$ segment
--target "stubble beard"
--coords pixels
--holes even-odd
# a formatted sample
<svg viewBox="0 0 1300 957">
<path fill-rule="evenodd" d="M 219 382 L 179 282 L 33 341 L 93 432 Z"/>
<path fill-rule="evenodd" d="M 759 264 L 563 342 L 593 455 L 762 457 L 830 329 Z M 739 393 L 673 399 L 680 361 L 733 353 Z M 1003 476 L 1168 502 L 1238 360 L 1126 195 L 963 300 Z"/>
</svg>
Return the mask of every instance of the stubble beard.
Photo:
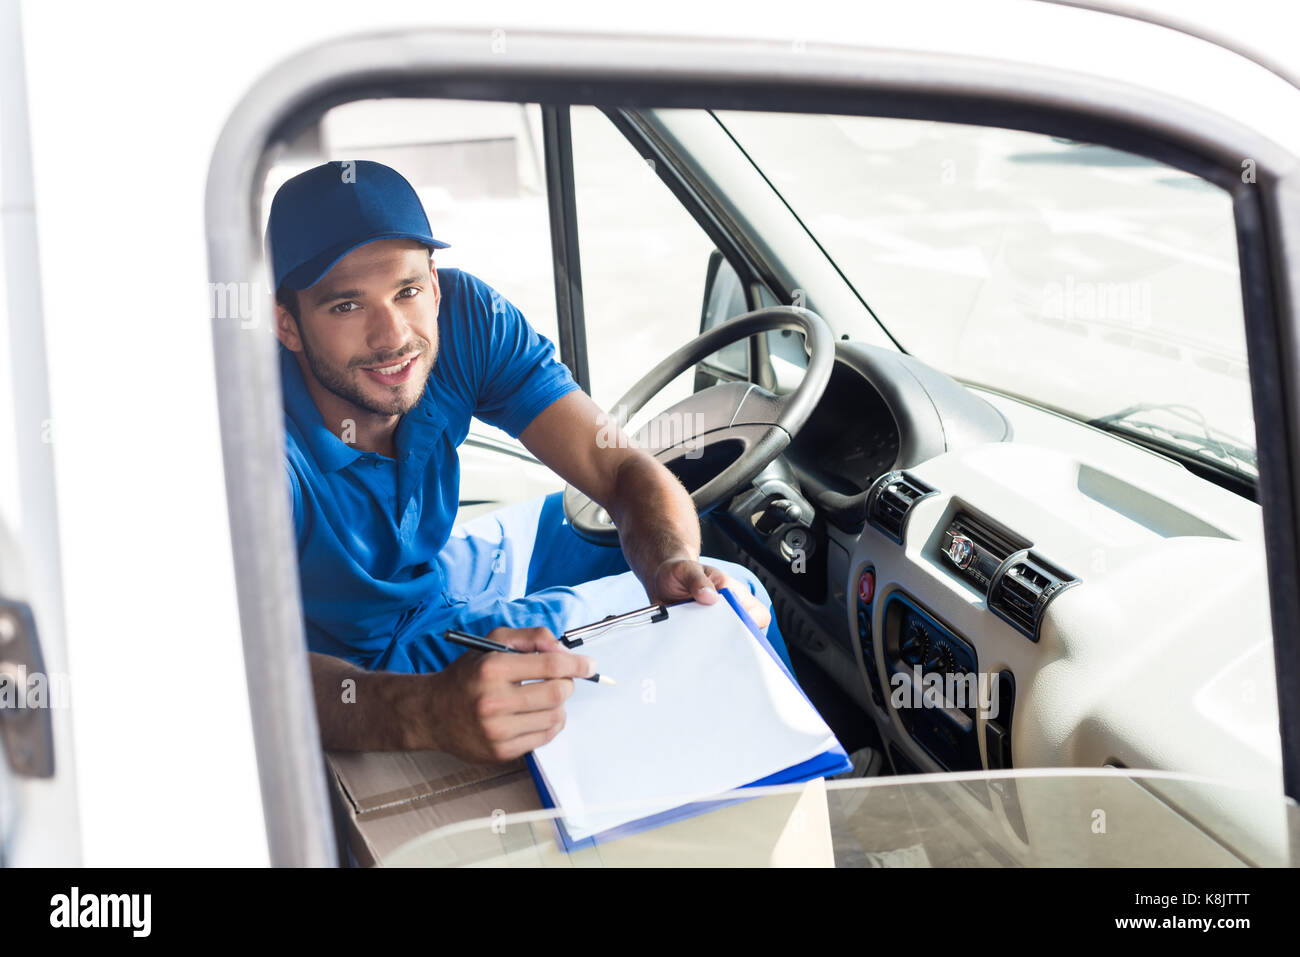
<svg viewBox="0 0 1300 957">
<path fill-rule="evenodd" d="M 436 346 L 433 351 L 433 357 L 418 386 L 409 399 L 400 392 L 395 392 L 389 402 L 378 401 L 366 393 L 354 379 L 349 377 L 346 370 L 329 363 L 312 350 L 304 337 L 301 341 L 305 358 L 314 377 L 327 390 L 355 406 L 373 414 L 384 416 L 403 415 L 415 407 L 423 393 L 436 359 Z M 412 363 L 423 363 L 425 357 L 430 351 L 429 345 L 421 340 L 420 349 Z M 414 380 L 408 380 L 404 387 Z"/>
</svg>

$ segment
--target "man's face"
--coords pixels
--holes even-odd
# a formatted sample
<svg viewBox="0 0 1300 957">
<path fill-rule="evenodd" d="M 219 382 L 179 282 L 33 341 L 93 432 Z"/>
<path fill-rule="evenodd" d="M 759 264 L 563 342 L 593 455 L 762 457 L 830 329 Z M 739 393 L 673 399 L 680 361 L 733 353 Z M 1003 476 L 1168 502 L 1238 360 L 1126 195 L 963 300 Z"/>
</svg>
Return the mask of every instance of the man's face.
<svg viewBox="0 0 1300 957">
<path fill-rule="evenodd" d="M 284 345 L 304 356 L 311 373 L 324 389 L 357 408 L 378 415 L 401 415 L 416 406 L 435 361 L 438 347 L 437 326 L 439 290 L 427 248 L 405 239 L 370 242 L 351 251 L 313 286 L 298 293 L 300 317 L 297 323 L 282 314 L 277 328 Z"/>
</svg>

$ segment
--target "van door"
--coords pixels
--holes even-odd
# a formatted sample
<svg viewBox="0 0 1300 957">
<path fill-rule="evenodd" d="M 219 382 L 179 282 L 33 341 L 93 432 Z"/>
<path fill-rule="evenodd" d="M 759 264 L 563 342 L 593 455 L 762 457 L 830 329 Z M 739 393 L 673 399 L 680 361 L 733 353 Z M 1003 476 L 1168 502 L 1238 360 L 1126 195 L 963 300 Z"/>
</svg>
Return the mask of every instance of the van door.
<svg viewBox="0 0 1300 957">
<path fill-rule="evenodd" d="M 62 596 L 52 443 L 54 434 L 50 410 L 33 197 L 24 64 L 18 4 L 0 4 L 0 866 L 77 866 L 80 862 L 79 820 L 71 747 L 71 697 L 62 626 Z"/>
</svg>

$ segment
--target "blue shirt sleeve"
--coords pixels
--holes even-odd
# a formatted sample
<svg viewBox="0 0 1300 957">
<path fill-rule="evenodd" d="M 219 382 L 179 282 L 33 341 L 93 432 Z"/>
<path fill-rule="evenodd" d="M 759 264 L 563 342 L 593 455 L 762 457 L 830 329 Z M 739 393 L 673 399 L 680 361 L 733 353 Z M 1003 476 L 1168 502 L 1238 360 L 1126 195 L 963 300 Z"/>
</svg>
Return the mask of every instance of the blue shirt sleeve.
<svg viewBox="0 0 1300 957">
<path fill-rule="evenodd" d="M 295 539 L 300 542 L 302 538 L 303 518 L 303 508 L 301 488 L 296 472 L 290 462 L 286 458 L 285 463 L 287 481 L 291 507 L 293 525 L 295 532 Z"/>
<path fill-rule="evenodd" d="M 478 386 L 474 413 L 477 417 L 517 438 L 541 411 L 563 395 L 579 389 L 566 366 L 557 359 L 552 342 L 534 330 L 515 306 L 489 285 L 467 273 L 461 272 L 471 314 L 473 363 Z"/>
</svg>

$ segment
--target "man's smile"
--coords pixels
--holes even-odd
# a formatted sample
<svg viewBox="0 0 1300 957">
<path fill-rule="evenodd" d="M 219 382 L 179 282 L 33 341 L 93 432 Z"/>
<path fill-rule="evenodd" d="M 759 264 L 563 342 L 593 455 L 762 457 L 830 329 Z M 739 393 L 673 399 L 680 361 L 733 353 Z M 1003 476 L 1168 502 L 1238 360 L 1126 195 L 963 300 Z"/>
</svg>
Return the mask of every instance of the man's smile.
<svg viewBox="0 0 1300 957">
<path fill-rule="evenodd" d="M 415 362 L 422 353 L 417 351 L 396 363 L 380 367 L 363 368 L 364 372 L 374 380 L 385 385 L 396 385 L 404 382 L 409 378 Z"/>
</svg>

